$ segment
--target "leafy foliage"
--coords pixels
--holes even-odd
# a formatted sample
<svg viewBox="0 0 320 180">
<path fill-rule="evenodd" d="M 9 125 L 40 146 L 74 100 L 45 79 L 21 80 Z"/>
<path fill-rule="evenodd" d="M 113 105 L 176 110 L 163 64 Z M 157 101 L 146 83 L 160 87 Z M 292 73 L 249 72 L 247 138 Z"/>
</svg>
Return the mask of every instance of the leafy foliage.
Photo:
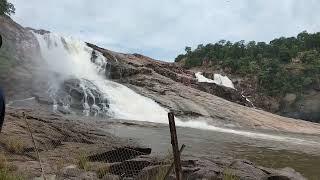
<svg viewBox="0 0 320 180">
<path fill-rule="evenodd" d="M 5 15 L 9 16 L 15 13 L 15 8 L 13 4 L 8 2 L 7 0 L 0 0 L 0 16 L 5 16 Z"/>
<path fill-rule="evenodd" d="M 185 47 L 186 53 L 178 55 L 175 61 L 178 62 L 184 60 L 184 64 L 188 69 L 197 66 L 201 66 L 209 62 L 211 65 L 230 69 L 231 72 L 242 75 L 258 76 L 260 91 L 275 96 L 280 96 L 288 92 L 300 92 L 319 78 L 320 68 L 320 32 L 316 33 L 308 33 L 305 31 L 300 33 L 299 33 L 297 37 L 291 37 L 287 38 L 283 37 L 272 40 L 270 43 L 250 41 L 246 44 L 244 40 L 233 43 L 229 41 L 223 40 L 213 44 L 212 43 L 205 45 L 200 44 L 197 48 L 193 50 L 189 47 Z"/>
</svg>

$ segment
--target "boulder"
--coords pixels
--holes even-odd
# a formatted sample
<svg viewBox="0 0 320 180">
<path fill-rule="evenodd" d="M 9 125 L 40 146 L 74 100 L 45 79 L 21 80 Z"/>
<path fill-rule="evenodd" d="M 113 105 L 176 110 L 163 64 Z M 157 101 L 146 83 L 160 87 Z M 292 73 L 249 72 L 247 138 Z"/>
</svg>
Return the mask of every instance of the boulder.
<svg viewBox="0 0 320 180">
<path fill-rule="evenodd" d="M 145 68 L 138 68 L 131 65 L 118 62 L 108 62 L 107 66 L 106 67 L 106 74 L 107 78 L 114 79 L 120 79 L 129 77 L 134 75 L 141 74 L 150 74 L 153 72 L 149 69 Z"/>
<path fill-rule="evenodd" d="M 296 100 L 297 99 L 297 95 L 292 93 L 287 93 L 283 99 L 284 102 L 289 105 L 293 104 Z"/>
<path fill-rule="evenodd" d="M 281 103 L 280 113 L 285 116 L 286 116 L 299 119 L 303 119 L 315 122 L 320 122 L 320 91 L 312 90 L 302 93 L 300 98 L 298 98 L 293 94 L 288 94 L 284 97 L 282 102 Z"/>
<path fill-rule="evenodd" d="M 93 108 L 93 104 L 94 105 L 98 106 L 101 110 L 107 107 L 108 107 L 109 102 L 108 101 L 104 96 L 102 92 L 100 91 L 98 87 L 88 80 L 82 79 L 70 79 L 65 81 L 64 80 L 63 86 L 64 90 L 68 95 L 60 100 L 63 101 L 68 101 L 65 103 L 70 103 L 70 106 L 74 108 L 80 109 L 84 109 L 83 105 L 86 100 L 88 104 L 88 105 Z"/>
<path fill-rule="evenodd" d="M 262 180 L 306 180 L 306 178 L 301 175 L 301 174 L 297 172 L 293 169 L 288 167 L 281 169 L 276 170 L 276 169 L 265 168 L 263 167 L 258 167 L 262 170 L 268 173 L 268 175 Z"/>
<path fill-rule="evenodd" d="M 223 86 L 218 85 L 214 83 L 198 82 L 196 84 L 196 88 L 198 89 L 206 92 L 212 94 L 230 101 L 233 102 L 246 106 L 251 107 L 252 105 L 251 103 L 247 101 L 245 97 L 238 91 L 234 89 Z"/>
</svg>

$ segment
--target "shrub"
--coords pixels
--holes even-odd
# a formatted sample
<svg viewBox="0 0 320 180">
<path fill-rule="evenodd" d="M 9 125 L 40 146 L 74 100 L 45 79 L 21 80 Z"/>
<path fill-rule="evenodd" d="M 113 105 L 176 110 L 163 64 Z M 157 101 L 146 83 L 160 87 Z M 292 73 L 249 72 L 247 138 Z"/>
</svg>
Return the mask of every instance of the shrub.
<svg viewBox="0 0 320 180">
<path fill-rule="evenodd" d="M 10 15 L 15 13 L 15 8 L 13 4 L 8 2 L 7 0 L 0 0 L 0 16 L 4 16 L 5 15 L 10 16 Z"/>
</svg>

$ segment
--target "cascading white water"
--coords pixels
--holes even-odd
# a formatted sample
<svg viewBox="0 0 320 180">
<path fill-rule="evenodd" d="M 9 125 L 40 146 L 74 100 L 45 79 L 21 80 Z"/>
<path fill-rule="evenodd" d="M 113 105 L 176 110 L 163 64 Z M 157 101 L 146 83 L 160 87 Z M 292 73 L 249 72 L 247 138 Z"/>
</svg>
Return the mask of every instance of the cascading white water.
<svg viewBox="0 0 320 180">
<path fill-rule="evenodd" d="M 88 115 L 88 111 L 99 108 L 94 104 L 90 106 L 87 101 L 88 96 L 94 96 L 93 93 L 88 90 L 86 81 L 90 81 L 95 86 L 103 93 L 103 96 L 109 100 L 109 108 L 108 113 L 116 118 L 164 123 L 167 119 L 167 111 L 151 99 L 141 96 L 125 86 L 106 79 L 104 71 L 105 69 L 106 59 L 98 52 L 96 52 L 97 57 L 94 63 L 90 61 L 93 50 L 83 42 L 70 38 L 62 37 L 56 34 L 49 33 L 44 35 L 35 34 L 39 42 L 42 55 L 48 65 L 49 69 L 50 70 L 62 76 L 58 82 L 53 82 L 52 88 L 50 92 L 55 101 L 55 97 L 54 93 L 57 86 L 65 80 L 72 77 L 82 80 L 81 87 L 86 93 L 83 104 L 84 110 L 84 114 Z"/>
<path fill-rule="evenodd" d="M 197 77 L 198 82 L 201 82 L 214 83 L 218 85 L 228 87 L 234 89 L 235 89 L 234 86 L 233 82 L 226 76 L 225 76 L 218 74 L 214 74 L 214 80 L 206 78 L 207 77 L 203 76 L 201 72 L 197 72 L 196 74 L 195 72 L 196 79 Z"/>
<path fill-rule="evenodd" d="M 233 82 L 226 76 L 223 76 L 219 74 L 214 74 L 214 80 L 206 78 L 207 77 L 203 76 L 201 72 L 196 72 L 195 75 L 198 81 L 199 82 L 214 83 L 218 85 L 228 87 L 237 90 L 234 86 Z M 253 103 L 249 98 L 242 94 L 244 93 L 242 91 L 241 95 L 251 106 L 251 107 L 255 108 L 254 104 Z"/>
</svg>

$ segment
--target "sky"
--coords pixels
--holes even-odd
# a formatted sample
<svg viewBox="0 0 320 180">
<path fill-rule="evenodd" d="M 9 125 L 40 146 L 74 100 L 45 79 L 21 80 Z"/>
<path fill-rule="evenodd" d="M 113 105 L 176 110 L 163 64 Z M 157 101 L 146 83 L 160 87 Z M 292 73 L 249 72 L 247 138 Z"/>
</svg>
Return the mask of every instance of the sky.
<svg viewBox="0 0 320 180">
<path fill-rule="evenodd" d="M 16 6 L 16 13 L 12 18 L 25 27 L 31 27 L 37 29 L 43 29 L 80 39 L 114 51 L 129 53 L 140 53 L 159 60 L 168 61 L 173 61 L 177 55 L 183 53 L 186 46 L 190 46 L 194 48 L 199 44 L 213 43 L 223 39 L 233 41 L 246 40 L 264 41 L 268 42 L 275 38 L 283 36 L 295 36 L 301 31 L 316 32 L 320 31 L 320 0 L 314 0 L 190 0 L 69 0 L 8 0 Z"/>
</svg>

